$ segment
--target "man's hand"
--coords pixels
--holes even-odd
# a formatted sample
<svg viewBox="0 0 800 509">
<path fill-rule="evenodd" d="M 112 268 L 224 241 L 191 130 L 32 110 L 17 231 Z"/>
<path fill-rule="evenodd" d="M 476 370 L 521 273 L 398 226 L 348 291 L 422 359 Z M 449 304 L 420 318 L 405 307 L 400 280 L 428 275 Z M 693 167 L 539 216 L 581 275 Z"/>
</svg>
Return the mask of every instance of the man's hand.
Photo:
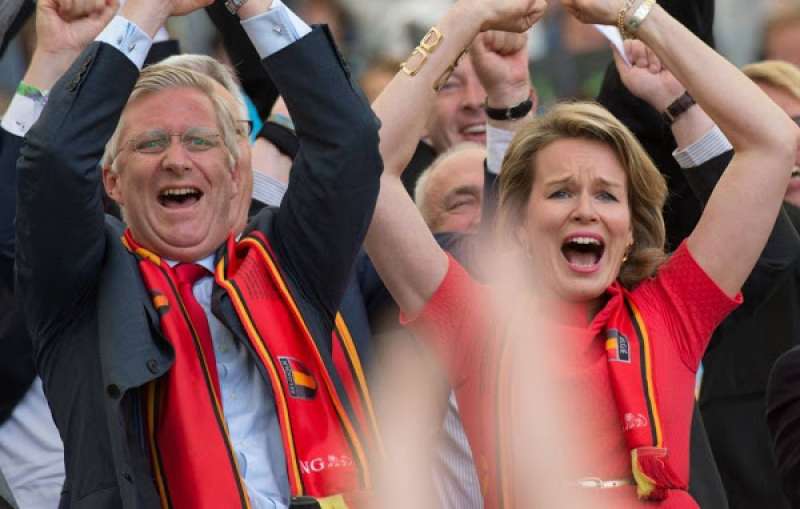
<svg viewBox="0 0 800 509">
<path fill-rule="evenodd" d="M 174 16 L 186 15 L 196 10 L 204 8 L 214 3 L 214 0 L 163 0 L 165 4 L 169 4 L 171 8 L 170 14 Z"/>
<path fill-rule="evenodd" d="M 70 21 L 83 18 L 95 12 L 101 12 L 105 6 L 106 0 L 57 0 L 57 7 L 60 17 L 65 20 Z"/>
<path fill-rule="evenodd" d="M 90 44 L 112 18 L 117 9 L 117 0 L 39 0 L 37 3 L 36 18 L 37 45 L 30 65 L 24 79 L 25 83 L 43 90 L 50 89 L 57 80 L 68 68 L 84 48 Z"/>
<path fill-rule="evenodd" d="M 487 94 L 489 105 L 493 107 L 505 107 L 518 104 L 528 98 L 531 90 L 531 84 L 528 65 L 528 53 L 527 46 L 528 38 L 526 33 L 517 33 L 491 31 L 478 35 L 470 50 L 470 56 L 476 73 Z"/>
<path fill-rule="evenodd" d="M 117 0 L 39 0 L 37 4 L 36 17 L 36 24 L 37 42 L 36 51 L 54 55 L 67 55 L 74 59 L 102 30 L 112 18 L 117 9 Z"/>
<path fill-rule="evenodd" d="M 165 23 L 169 16 L 175 16 L 184 15 L 212 4 L 214 0 L 127 0 L 121 11 L 122 16 L 134 23 L 152 38 Z"/>
<path fill-rule="evenodd" d="M 482 22 L 481 31 L 495 30 L 520 33 L 528 30 L 543 17 L 547 7 L 547 0 L 461 0 L 477 10 L 481 15 Z"/>
<path fill-rule="evenodd" d="M 655 54 L 643 42 L 636 40 L 625 40 L 625 51 L 631 64 L 627 65 L 618 53 L 614 50 L 614 60 L 622 81 L 628 90 L 634 95 L 645 101 L 658 111 L 662 112 L 686 91 L 684 87 L 661 62 Z"/>
<path fill-rule="evenodd" d="M 583 23 L 616 25 L 619 12 L 625 5 L 625 0 L 562 0 L 563 7 L 573 16 Z"/>
</svg>

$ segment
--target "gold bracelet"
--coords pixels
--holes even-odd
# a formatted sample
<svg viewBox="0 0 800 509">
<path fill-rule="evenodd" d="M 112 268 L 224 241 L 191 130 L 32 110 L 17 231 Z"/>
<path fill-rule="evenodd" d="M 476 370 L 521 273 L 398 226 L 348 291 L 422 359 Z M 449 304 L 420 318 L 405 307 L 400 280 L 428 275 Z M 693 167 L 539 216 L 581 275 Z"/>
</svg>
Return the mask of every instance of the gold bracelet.
<svg viewBox="0 0 800 509">
<path fill-rule="evenodd" d="M 618 13 L 617 20 L 617 27 L 623 39 L 629 39 L 633 37 L 626 28 L 625 23 L 625 18 L 629 9 L 633 6 L 635 0 L 626 0 L 624 5 Z"/>
<path fill-rule="evenodd" d="M 470 47 L 466 47 L 458 56 L 453 63 L 448 66 L 443 73 L 436 81 L 433 86 L 434 91 L 438 93 L 441 89 L 446 84 L 450 77 L 453 73 L 458 65 L 462 57 L 468 53 Z"/>
<path fill-rule="evenodd" d="M 651 11 L 657 0 L 644 0 L 638 8 L 634 12 L 625 24 L 627 31 L 632 34 L 635 34 L 639 28 Z"/>
<path fill-rule="evenodd" d="M 412 52 L 408 59 L 401 64 L 401 69 L 409 76 L 413 77 L 417 75 L 427 61 L 430 56 L 440 44 L 444 37 L 441 31 L 436 27 L 432 27 L 422 39 L 419 44 Z M 416 58 L 418 62 L 411 62 Z"/>
</svg>

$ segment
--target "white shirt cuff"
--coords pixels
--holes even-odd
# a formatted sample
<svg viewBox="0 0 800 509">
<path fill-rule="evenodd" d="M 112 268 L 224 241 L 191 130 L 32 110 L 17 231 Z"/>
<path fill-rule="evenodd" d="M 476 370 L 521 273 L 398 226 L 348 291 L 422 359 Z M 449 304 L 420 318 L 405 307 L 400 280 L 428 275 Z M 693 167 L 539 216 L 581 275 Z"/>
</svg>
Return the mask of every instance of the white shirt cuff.
<svg viewBox="0 0 800 509">
<path fill-rule="evenodd" d="M 168 32 L 165 27 L 161 27 L 157 33 L 155 35 L 153 39 L 153 43 L 165 42 L 166 41 L 170 40 L 170 36 Z"/>
<path fill-rule="evenodd" d="M 281 50 L 311 32 L 310 27 L 297 16 L 280 0 L 273 0 L 271 8 L 266 12 L 242 21 L 241 23 L 261 58 L 264 59 Z"/>
<path fill-rule="evenodd" d="M 15 94 L 0 124 L 6 131 L 16 136 L 24 137 L 28 131 L 38 119 L 42 112 L 47 100 L 36 100 L 19 94 Z"/>
<path fill-rule="evenodd" d="M 148 54 L 153 43 L 152 39 L 134 23 L 120 15 L 116 15 L 112 20 L 98 36 L 95 40 L 100 42 L 104 42 L 116 48 L 129 58 L 134 65 L 141 70 Z"/>
<path fill-rule="evenodd" d="M 503 159 L 507 150 L 513 139 L 515 132 L 491 126 L 487 124 L 487 168 L 489 172 L 499 176 Z"/>
<path fill-rule="evenodd" d="M 699 139 L 687 147 L 682 149 L 678 149 L 673 152 L 673 156 L 681 167 L 685 169 L 696 167 L 701 165 L 708 161 L 733 149 L 729 141 L 716 124 L 715 126 Z"/>
<path fill-rule="evenodd" d="M 257 200 L 264 204 L 274 207 L 279 207 L 288 187 L 289 186 L 259 171 L 254 169 L 253 172 L 253 183 L 252 198 Z"/>
</svg>

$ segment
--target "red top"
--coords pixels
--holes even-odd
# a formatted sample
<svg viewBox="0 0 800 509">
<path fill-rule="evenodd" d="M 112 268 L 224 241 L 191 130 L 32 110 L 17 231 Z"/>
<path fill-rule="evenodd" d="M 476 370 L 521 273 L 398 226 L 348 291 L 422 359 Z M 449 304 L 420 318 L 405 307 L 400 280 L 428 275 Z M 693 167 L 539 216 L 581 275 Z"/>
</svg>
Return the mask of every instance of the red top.
<svg viewBox="0 0 800 509">
<path fill-rule="evenodd" d="M 508 441 L 504 433 L 498 433 L 499 419 L 494 415 L 507 386 L 497 373 L 509 371 L 501 366 L 503 334 L 508 335 L 509 323 L 515 320 L 506 313 L 491 313 L 490 288 L 475 282 L 456 261 L 451 258 L 447 275 L 419 315 L 408 324 L 435 349 L 447 366 L 482 483 L 486 509 L 499 508 L 498 449 L 497 440 Z M 696 372 L 713 330 L 742 301 L 741 296 L 730 299 L 701 268 L 683 243 L 653 278 L 646 280 L 628 294 L 640 311 L 651 338 L 654 380 L 665 440 L 679 476 L 688 481 L 689 459 L 689 435 L 692 413 Z M 585 477 L 596 477 L 606 480 L 632 478 L 630 453 L 625 441 L 610 382 L 605 344 L 605 327 L 610 311 L 623 304 L 620 287 L 616 284 L 608 289 L 608 301 L 588 326 L 559 323 L 543 328 L 524 328 L 526 341 L 537 341 L 536 350 L 528 348 L 524 356 L 546 354 L 555 339 L 563 343 L 567 338 L 568 354 L 549 355 L 547 363 L 557 360 L 557 370 L 551 377 L 556 386 L 581 395 L 579 404 L 566 403 L 561 411 L 569 423 L 587 424 L 577 430 L 577 441 L 588 438 L 589 447 L 582 447 L 572 481 Z M 694 508 L 698 505 L 686 492 L 674 491 L 660 504 L 639 502 L 634 485 L 610 489 L 580 489 L 575 492 L 616 508 L 654 506 L 665 508 Z M 513 367 L 526 367 L 525 359 L 512 359 Z M 542 457 L 532 461 L 549 462 L 550 458 Z M 535 380 L 536 372 L 523 375 Z M 536 477 L 523 484 L 536 484 Z M 514 506 L 530 506 L 521 501 Z M 550 408 L 537 409 L 542 411 L 550 413 Z"/>
</svg>

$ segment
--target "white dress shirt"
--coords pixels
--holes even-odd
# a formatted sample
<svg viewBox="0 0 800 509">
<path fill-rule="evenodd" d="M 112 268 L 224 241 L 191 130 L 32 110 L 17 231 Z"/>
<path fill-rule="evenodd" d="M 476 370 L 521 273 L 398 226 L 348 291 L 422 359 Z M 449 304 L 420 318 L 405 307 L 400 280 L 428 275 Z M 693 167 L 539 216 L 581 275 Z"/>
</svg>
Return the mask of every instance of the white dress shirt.
<svg viewBox="0 0 800 509">
<path fill-rule="evenodd" d="M 44 394 L 41 379 L 37 376 L 32 385 L 14 409 L 9 419 L 0 426 L 0 466 L 16 501 L 21 509 L 56 509 L 58 505 L 65 477 L 63 446 Z"/>
</svg>

